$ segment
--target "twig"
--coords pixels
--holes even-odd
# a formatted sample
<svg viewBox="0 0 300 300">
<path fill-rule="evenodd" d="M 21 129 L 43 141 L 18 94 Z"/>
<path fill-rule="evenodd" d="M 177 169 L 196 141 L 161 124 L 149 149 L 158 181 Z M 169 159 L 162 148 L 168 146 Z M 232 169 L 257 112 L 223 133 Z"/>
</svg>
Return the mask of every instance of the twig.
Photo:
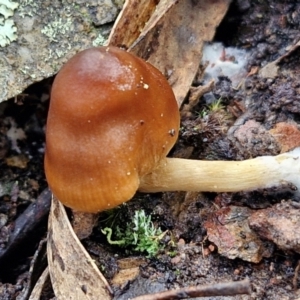
<svg viewBox="0 0 300 300">
<path fill-rule="evenodd" d="M 168 291 L 156 293 L 155 294 L 143 295 L 130 300 L 164 300 L 181 299 L 201 297 L 216 296 L 227 296 L 241 294 L 250 294 L 251 290 L 250 283 L 251 282 L 247 279 L 235 282 L 223 283 L 219 283 L 202 286 L 191 287 Z"/>
<path fill-rule="evenodd" d="M 200 99 L 204 94 L 209 92 L 213 89 L 214 85 L 214 80 L 211 80 L 210 82 L 203 86 L 193 87 L 190 88 L 190 94 L 188 102 L 188 104 L 184 104 L 182 109 L 181 112 L 181 118 L 188 117 L 191 115 L 191 111 L 193 107 L 197 105 Z"/>
<path fill-rule="evenodd" d="M 46 223 L 47 218 L 49 213 L 51 201 L 51 193 L 48 188 L 42 191 L 42 192 L 34 202 L 27 207 L 27 208 L 16 220 L 7 245 L 5 249 L 0 252 L 0 276 L 6 276 L 7 272 L 7 268 L 12 268 L 12 264 L 18 262 L 17 257 L 24 257 L 29 254 L 25 250 L 31 249 L 28 245 L 34 244 L 33 239 L 35 239 L 35 243 L 45 231 Z M 24 251 L 20 251 L 20 249 L 24 249 Z"/>
</svg>

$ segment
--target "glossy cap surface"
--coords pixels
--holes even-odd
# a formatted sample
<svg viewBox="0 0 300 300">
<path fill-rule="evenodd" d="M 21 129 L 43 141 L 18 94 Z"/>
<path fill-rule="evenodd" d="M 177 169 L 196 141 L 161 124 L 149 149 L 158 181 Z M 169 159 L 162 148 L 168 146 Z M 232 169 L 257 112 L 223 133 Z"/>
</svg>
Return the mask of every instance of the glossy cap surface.
<svg viewBox="0 0 300 300">
<path fill-rule="evenodd" d="M 129 53 L 114 47 L 101 47 L 84 50 L 72 57 L 62 68 L 56 77 L 53 85 L 47 123 L 46 136 L 45 171 L 48 183 L 55 196 L 67 206 L 80 211 L 97 212 L 114 207 L 132 198 L 139 186 L 140 177 L 150 172 L 160 160 L 166 156 L 176 141 L 179 127 L 179 113 L 177 103 L 171 88 L 163 75 L 155 68 L 146 62 Z"/>
</svg>

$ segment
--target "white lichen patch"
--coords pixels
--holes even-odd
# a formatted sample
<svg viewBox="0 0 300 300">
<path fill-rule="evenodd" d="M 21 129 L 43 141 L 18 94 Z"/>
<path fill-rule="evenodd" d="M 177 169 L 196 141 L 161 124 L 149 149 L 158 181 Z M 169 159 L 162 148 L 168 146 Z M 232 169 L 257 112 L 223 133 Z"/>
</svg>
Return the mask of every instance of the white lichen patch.
<svg viewBox="0 0 300 300">
<path fill-rule="evenodd" d="M 65 34 L 70 31 L 70 30 L 72 23 L 71 18 L 64 19 L 60 18 L 56 18 L 54 21 L 46 25 L 41 31 L 44 34 L 50 39 L 50 41 L 58 42 L 57 36 L 60 34 Z"/>
<path fill-rule="evenodd" d="M 11 16 L 13 16 L 13 11 L 20 5 L 16 2 L 15 2 L 8 0 L 0 0 L 0 12 L 6 19 Z"/>
<path fill-rule="evenodd" d="M 38 1 L 34 0 L 20 0 L 20 6 L 18 9 L 18 13 L 21 18 L 23 18 L 26 16 L 32 17 L 36 15 L 38 12 L 40 4 Z"/>
<path fill-rule="evenodd" d="M 14 21 L 11 19 L 5 21 L 4 25 L 0 25 L 0 46 L 3 47 L 4 47 L 10 44 L 11 42 L 16 40 L 17 39 L 17 35 L 16 33 L 17 29 L 14 25 Z"/>
<path fill-rule="evenodd" d="M 16 2 L 15 2 L 8 0 L 0 0 L 0 47 L 4 47 L 8 45 L 13 41 L 17 40 L 17 29 L 13 20 L 11 17 L 14 15 L 14 10 L 20 5 Z"/>
<path fill-rule="evenodd" d="M 95 46 L 95 47 L 104 45 L 106 41 L 106 39 L 100 32 L 96 39 L 92 42 L 93 46 Z"/>
<path fill-rule="evenodd" d="M 4 19 L 8 19 L 9 17 L 13 16 L 13 10 L 9 9 L 5 6 L 4 5 L 0 5 L 0 13 L 2 16 L 2 20 L 4 16 Z"/>
</svg>

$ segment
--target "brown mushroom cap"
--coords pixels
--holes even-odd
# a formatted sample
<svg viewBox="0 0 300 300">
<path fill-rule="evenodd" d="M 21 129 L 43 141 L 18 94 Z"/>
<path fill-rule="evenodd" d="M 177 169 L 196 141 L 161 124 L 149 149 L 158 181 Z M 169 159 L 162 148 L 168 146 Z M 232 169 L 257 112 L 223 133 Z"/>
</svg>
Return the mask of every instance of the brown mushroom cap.
<svg viewBox="0 0 300 300">
<path fill-rule="evenodd" d="M 48 183 L 54 195 L 67 206 L 80 211 L 91 212 L 97 212 L 114 207 L 132 198 L 139 187 L 140 178 L 149 173 L 168 153 L 177 139 L 179 126 L 179 115 L 178 106 L 171 88 L 165 78 L 157 69 L 134 55 L 114 47 L 99 47 L 82 51 L 70 59 L 62 68 L 56 77 L 52 88 L 50 105 L 47 122 L 46 137 L 45 170 Z"/>
</svg>

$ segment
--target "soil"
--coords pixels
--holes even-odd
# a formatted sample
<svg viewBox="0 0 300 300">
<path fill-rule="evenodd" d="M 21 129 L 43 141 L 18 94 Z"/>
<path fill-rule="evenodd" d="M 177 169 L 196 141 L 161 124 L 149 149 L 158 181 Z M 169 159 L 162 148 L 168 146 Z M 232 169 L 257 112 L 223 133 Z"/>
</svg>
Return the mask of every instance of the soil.
<svg viewBox="0 0 300 300">
<path fill-rule="evenodd" d="M 209 298 L 214 299 L 300 299 L 300 280 L 298 274 L 300 261 L 299 240 L 289 249 L 285 248 L 273 237 L 267 241 L 261 229 L 268 221 L 267 217 L 259 227 L 256 220 L 247 221 L 254 213 L 278 209 L 288 216 L 290 212 L 299 220 L 299 199 L 291 192 L 292 188 L 284 186 L 274 190 L 222 194 L 208 193 L 170 193 L 147 195 L 137 194 L 134 199 L 117 209 L 114 219 L 116 225 L 125 226 L 136 210 L 142 209 L 151 216 L 154 224 L 166 233 L 161 241 L 162 249 L 156 257 L 148 258 L 142 254 L 108 244 L 100 229 L 108 218 L 108 213 L 103 213 L 92 235 L 83 241 L 85 247 L 98 264 L 106 278 L 112 283 L 116 299 L 126 299 L 139 295 L 164 290 L 220 282 L 234 281 L 249 278 L 252 286 L 251 295 Z M 247 65 L 248 75 L 239 88 L 233 87 L 228 78 L 221 76 L 211 91 L 215 99 L 221 99 L 221 104 L 214 110 L 201 98 L 198 104 L 182 120 L 179 140 L 170 155 L 187 158 L 217 160 L 240 160 L 263 155 L 275 155 L 280 153 L 284 147 L 269 131 L 278 123 L 292 124 L 298 131 L 300 124 L 299 78 L 300 66 L 300 50 L 296 45 L 300 38 L 300 1 L 283 1 L 279 3 L 270 0 L 238 1 L 233 2 L 227 15 L 218 29 L 215 40 L 229 46 L 247 50 L 249 57 Z M 44 132 L 52 78 L 31 86 L 19 96 L 0 105 L 0 299 L 25 299 L 24 290 L 40 271 L 29 270 L 32 261 L 44 265 L 33 256 L 47 232 L 47 216 L 50 196 L 43 171 Z M 249 234 L 248 244 L 254 241 L 261 243 L 262 250 L 256 256 L 240 251 L 232 258 L 231 248 L 223 252 L 218 248 L 214 229 L 216 216 L 224 218 L 236 211 L 243 212 L 246 216 L 237 225 L 246 226 L 255 236 Z M 115 274 L 122 269 L 119 262 L 126 258 L 136 262 L 138 269 L 134 279 L 115 284 L 113 280 Z M 282 57 L 278 62 L 279 70 L 275 78 L 264 78 L 254 71 Z M 37 213 L 31 214 L 35 208 L 33 204 L 38 197 L 42 203 Z M 195 77 L 194 87 L 204 84 L 202 78 Z M 44 295 L 44 299 L 51 299 L 54 295 L 49 292 Z M 249 229 L 249 223 L 256 225 Z M 40 245 L 40 253 L 44 251 Z"/>
</svg>

